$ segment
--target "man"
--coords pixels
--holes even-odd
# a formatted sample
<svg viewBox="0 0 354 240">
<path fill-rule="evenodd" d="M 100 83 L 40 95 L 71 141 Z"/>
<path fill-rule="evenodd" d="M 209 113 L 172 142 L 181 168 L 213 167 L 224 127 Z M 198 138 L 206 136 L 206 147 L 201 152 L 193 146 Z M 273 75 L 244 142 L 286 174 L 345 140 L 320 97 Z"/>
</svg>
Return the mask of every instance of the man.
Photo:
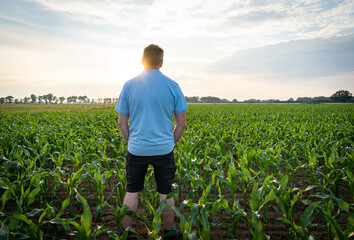
<svg viewBox="0 0 354 240">
<path fill-rule="evenodd" d="M 163 211 L 162 216 L 165 232 L 167 232 L 175 228 L 174 223 L 174 210 L 170 207 L 174 206 L 174 198 L 165 199 L 172 190 L 171 186 L 175 173 L 176 169 L 173 150 L 174 146 L 182 136 L 186 126 L 186 116 L 185 112 L 188 108 L 185 98 L 178 84 L 160 72 L 163 62 L 164 50 L 157 45 L 151 44 L 144 49 L 142 61 L 144 66 L 144 70 L 141 74 L 125 83 L 115 109 L 119 114 L 119 128 L 124 138 L 128 143 L 128 151 L 126 159 L 126 172 L 127 184 L 126 193 L 123 204 L 128 206 L 131 211 L 136 212 L 138 207 L 138 192 L 143 189 L 145 176 L 149 164 L 153 165 L 155 178 L 160 198 L 160 202 L 165 200 L 169 207 Z M 122 222 L 122 227 L 125 229 L 132 226 L 133 218 L 129 216 L 125 216 Z M 173 115 L 175 116 L 176 124 L 174 129 Z M 178 234 L 172 237 L 178 238 Z"/>
</svg>

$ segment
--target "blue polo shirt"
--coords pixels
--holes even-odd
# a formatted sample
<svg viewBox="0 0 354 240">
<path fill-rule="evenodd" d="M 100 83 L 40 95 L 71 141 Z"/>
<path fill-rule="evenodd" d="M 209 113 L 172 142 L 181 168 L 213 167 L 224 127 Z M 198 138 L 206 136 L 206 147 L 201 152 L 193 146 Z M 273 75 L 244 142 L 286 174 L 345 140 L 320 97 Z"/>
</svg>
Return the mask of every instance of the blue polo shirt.
<svg viewBox="0 0 354 240">
<path fill-rule="evenodd" d="M 170 153 L 175 146 L 173 132 L 174 125 L 173 118 L 173 114 L 186 111 L 188 108 L 185 98 L 178 84 L 163 74 L 159 70 L 153 69 L 146 69 L 141 74 L 125 83 L 119 97 L 115 110 L 121 114 L 129 115 L 129 133 L 128 150 L 131 154 L 139 156 L 149 156 L 164 155 Z"/>
</svg>

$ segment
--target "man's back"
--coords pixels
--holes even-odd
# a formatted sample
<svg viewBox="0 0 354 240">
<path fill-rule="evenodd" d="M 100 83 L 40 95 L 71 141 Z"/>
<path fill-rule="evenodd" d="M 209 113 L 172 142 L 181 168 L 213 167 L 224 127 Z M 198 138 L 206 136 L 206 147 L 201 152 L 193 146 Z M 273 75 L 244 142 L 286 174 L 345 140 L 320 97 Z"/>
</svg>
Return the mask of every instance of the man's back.
<svg viewBox="0 0 354 240">
<path fill-rule="evenodd" d="M 145 71 L 133 79 L 126 82 L 119 97 L 116 109 L 119 113 L 119 119 L 118 124 L 123 137 L 128 143 L 128 150 L 126 158 L 126 193 L 123 203 L 132 211 L 136 213 L 138 208 L 138 192 L 144 188 L 144 182 L 149 164 L 153 166 L 157 189 L 160 196 L 160 202 L 165 201 L 169 208 L 163 209 L 162 216 L 164 228 L 164 234 L 163 239 L 178 240 L 180 235 L 175 225 L 174 218 L 174 198 L 167 198 L 168 194 L 172 191 L 172 184 L 177 167 L 176 167 L 173 148 L 175 144 L 179 141 L 186 127 L 186 116 L 185 111 L 189 108 L 182 92 L 177 83 L 162 74 L 159 70 L 163 63 L 164 50 L 156 44 L 151 44 L 144 49 L 142 61 Z M 125 215 L 122 221 L 122 226 L 124 230 L 132 226 L 133 220 L 131 216 Z M 173 117 L 173 113 L 175 116 L 176 124 L 174 130 Z"/>
<path fill-rule="evenodd" d="M 116 110 L 122 114 L 126 114 L 130 116 L 128 151 L 133 154 L 139 156 L 163 155 L 172 151 L 175 143 L 174 142 L 173 129 L 174 125 L 173 120 L 173 114 L 185 111 L 189 108 L 186 103 L 182 92 L 177 83 L 164 75 L 159 70 L 153 69 L 146 69 L 142 73 L 125 84 L 122 91 L 117 105 Z"/>
</svg>

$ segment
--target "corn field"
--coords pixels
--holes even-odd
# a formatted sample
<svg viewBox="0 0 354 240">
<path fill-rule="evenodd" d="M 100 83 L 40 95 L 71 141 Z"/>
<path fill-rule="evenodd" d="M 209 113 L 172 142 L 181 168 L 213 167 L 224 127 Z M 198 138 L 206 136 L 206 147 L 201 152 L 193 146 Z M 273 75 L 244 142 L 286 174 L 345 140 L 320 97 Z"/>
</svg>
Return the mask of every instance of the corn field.
<svg viewBox="0 0 354 240">
<path fill-rule="evenodd" d="M 187 113 L 187 128 L 181 140 L 174 148 L 177 170 L 173 186 L 175 193 L 169 195 L 176 200 L 176 222 L 179 226 L 184 239 L 347 239 L 354 236 L 354 162 L 353 158 L 354 118 L 354 104 L 279 104 L 249 105 L 245 104 L 207 105 L 191 105 Z M 122 205 L 125 192 L 125 155 L 128 147 L 118 129 L 118 114 L 112 109 L 98 110 L 0 114 L 0 239 L 126 239 L 127 232 L 120 233 L 121 220 L 127 213 L 135 218 L 133 228 L 128 230 L 137 232 L 138 239 L 159 239 L 161 235 L 161 212 L 166 207 L 165 203 L 160 204 L 154 181 L 153 168 L 148 169 L 144 189 L 140 194 L 139 211 L 135 215 Z"/>
</svg>

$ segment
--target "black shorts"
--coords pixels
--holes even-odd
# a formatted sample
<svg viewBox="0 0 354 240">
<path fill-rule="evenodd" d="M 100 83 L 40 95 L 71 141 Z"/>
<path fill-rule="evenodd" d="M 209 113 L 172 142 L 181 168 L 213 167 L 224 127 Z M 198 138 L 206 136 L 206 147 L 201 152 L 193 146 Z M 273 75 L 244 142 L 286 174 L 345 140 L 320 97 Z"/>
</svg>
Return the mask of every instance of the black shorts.
<svg viewBox="0 0 354 240">
<path fill-rule="evenodd" d="M 157 191 L 162 194 L 169 194 L 172 190 L 172 182 L 176 171 L 176 167 L 174 159 L 174 155 L 173 151 L 168 154 L 164 155 L 152 156 L 137 156 L 132 154 L 128 152 L 126 158 L 126 174 L 127 184 L 126 191 L 132 193 L 141 191 L 144 187 L 144 181 L 148 166 L 150 163 L 154 168 L 154 174 L 156 182 L 157 187 Z"/>
</svg>

